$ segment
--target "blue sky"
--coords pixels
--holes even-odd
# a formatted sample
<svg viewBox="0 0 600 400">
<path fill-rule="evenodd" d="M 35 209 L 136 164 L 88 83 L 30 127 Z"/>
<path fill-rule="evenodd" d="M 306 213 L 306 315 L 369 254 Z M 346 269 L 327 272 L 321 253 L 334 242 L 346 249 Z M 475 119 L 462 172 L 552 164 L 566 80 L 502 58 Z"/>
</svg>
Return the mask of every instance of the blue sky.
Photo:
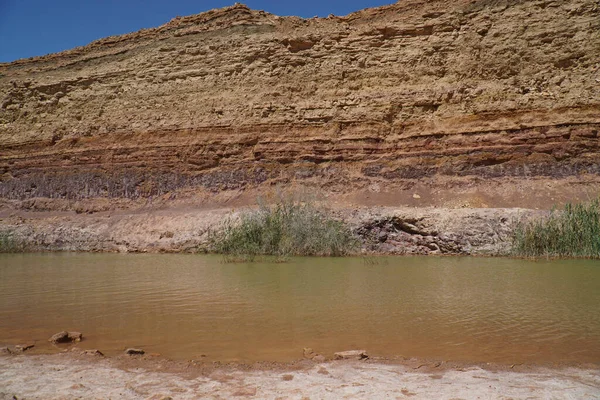
<svg viewBox="0 0 600 400">
<path fill-rule="evenodd" d="M 167 22 L 174 17 L 195 14 L 214 8 L 233 5 L 236 0 L 0 0 L 0 62 L 6 62 L 24 58 L 56 52 L 87 44 L 92 41 L 103 37 L 136 31 L 142 28 L 155 27 Z M 296 15 L 304 17 L 335 15 L 344 15 L 364 8 L 393 3 L 395 0 L 306 0 L 300 1 L 278 0 L 246 0 L 245 4 L 254 9 L 261 9 L 279 15 Z"/>
</svg>

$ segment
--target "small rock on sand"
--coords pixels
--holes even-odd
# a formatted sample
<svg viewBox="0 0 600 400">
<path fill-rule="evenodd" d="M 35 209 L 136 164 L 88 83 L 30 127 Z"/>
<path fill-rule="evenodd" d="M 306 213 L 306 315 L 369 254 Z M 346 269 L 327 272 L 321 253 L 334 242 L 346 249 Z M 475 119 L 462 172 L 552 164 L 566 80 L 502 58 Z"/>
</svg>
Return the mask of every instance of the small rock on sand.
<svg viewBox="0 0 600 400">
<path fill-rule="evenodd" d="M 339 360 L 363 360 L 368 358 L 368 353 L 364 350 L 352 350 L 350 351 L 338 352 L 334 354 L 334 359 Z"/>
<path fill-rule="evenodd" d="M 83 337 L 82 333 L 78 332 L 68 332 L 68 338 L 73 342 L 79 342 L 81 341 Z"/>
<path fill-rule="evenodd" d="M 78 332 L 72 332 L 62 331 L 52 336 L 48 341 L 56 344 L 57 343 L 61 343 L 80 342 L 82 339 L 82 333 Z"/>
<path fill-rule="evenodd" d="M 33 344 L 27 344 L 25 345 L 17 345 L 15 346 L 15 350 L 19 352 L 24 352 L 31 349 L 32 348 L 36 346 Z"/>
<path fill-rule="evenodd" d="M 326 361 L 326 357 L 322 355 L 318 354 L 311 359 L 314 361 L 320 363 L 322 363 Z"/>
<path fill-rule="evenodd" d="M 63 343 L 68 341 L 68 333 L 67 331 L 63 331 L 53 335 L 52 337 L 48 339 L 49 342 L 56 343 Z"/>
<path fill-rule="evenodd" d="M 303 354 L 304 358 L 308 359 L 312 359 L 316 354 L 313 350 L 312 348 L 304 348 L 303 350 Z"/>
<path fill-rule="evenodd" d="M 85 350 L 81 353 L 84 355 L 97 356 L 104 356 L 104 354 L 100 351 L 96 349 L 91 349 L 93 350 Z"/>
<path fill-rule="evenodd" d="M 322 355 L 317 353 L 311 348 L 304 348 L 303 351 L 304 358 L 314 360 L 312 361 L 319 362 L 325 362 L 326 358 Z"/>
<path fill-rule="evenodd" d="M 145 351 L 141 349 L 132 348 L 128 348 L 125 352 L 126 354 L 131 355 L 141 355 L 145 354 Z"/>
</svg>

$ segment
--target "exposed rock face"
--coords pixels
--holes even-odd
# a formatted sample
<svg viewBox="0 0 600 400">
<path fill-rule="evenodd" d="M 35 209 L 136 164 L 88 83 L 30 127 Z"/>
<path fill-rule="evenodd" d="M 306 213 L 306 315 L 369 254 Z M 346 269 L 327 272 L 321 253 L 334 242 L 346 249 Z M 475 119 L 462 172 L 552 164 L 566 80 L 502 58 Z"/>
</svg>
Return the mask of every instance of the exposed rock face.
<svg viewBox="0 0 600 400">
<path fill-rule="evenodd" d="M 0 196 L 11 199 L 46 197 L 65 199 L 152 197 L 185 188 L 219 191 L 295 181 L 340 193 L 383 187 L 386 191 L 409 190 L 421 184 L 450 201 L 475 188 L 509 187 L 544 188 L 548 181 L 563 182 L 594 191 L 600 182 L 600 33 L 600 10 L 596 0 L 404 0 L 392 5 L 325 19 L 283 18 L 238 5 L 172 21 L 162 27 L 105 39 L 62 53 L 0 65 Z M 505 193 L 488 197 L 486 205 L 518 205 L 522 198 Z M 566 194 L 575 189 L 559 185 Z"/>
<path fill-rule="evenodd" d="M 539 217 L 540 213 L 529 210 L 509 209 L 462 209 L 458 210 L 426 209 L 369 210 L 354 220 L 355 231 L 362 240 L 365 248 L 368 252 L 399 255 L 412 254 L 433 255 L 437 254 L 456 255 L 505 255 L 510 253 L 512 233 L 516 224 L 523 219 Z"/>
</svg>

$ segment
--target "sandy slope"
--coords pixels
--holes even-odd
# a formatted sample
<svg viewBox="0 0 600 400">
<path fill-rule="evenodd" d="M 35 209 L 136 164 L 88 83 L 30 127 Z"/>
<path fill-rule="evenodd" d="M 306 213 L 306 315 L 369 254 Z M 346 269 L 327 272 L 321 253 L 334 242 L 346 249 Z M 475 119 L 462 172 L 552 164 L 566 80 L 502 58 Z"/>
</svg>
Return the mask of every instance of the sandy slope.
<svg viewBox="0 0 600 400">
<path fill-rule="evenodd" d="M 473 367 L 442 370 L 438 372 L 416 370 L 408 366 L 358 362 L 336 362 L 321 364 L 303 364 L 295 368 L 244 368 L 227 366 L 205 369 L 189 365 L 185 368 L 173 369 L 160 363 L 144 360 L 124 362 L 118 359 L 86 358 L 65 354 L 51 356 L 0 356 L 0 399 L 72 399 L 157 399 L 238 398 L 249 397 L 265 399 L 340 399 L 344 398 L 395 399 L 409 398 L 416 399 L 600 399 L 600 371 L 571 368 L 559 369 L 532 369 L 525 372 L 494 371 Z"/>
</svg>

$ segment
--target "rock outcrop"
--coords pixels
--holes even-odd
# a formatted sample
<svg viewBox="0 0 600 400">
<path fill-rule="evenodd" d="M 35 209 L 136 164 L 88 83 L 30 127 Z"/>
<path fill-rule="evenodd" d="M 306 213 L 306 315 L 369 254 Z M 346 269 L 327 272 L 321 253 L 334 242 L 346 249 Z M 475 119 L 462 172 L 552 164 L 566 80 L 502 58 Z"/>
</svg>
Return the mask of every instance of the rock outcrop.
<svg viewBox="0 0 600 400">
<path fill-rule="evenodd" d="M 239 5 L 173 20 L 162 27 L 105 39 L 62 53 L 0 65 L 0 198 L 22 201 L 34 198 L 81 200 L 103 198 L 145 199 L 184 190 L 218 192 L 296 182 L 338 194 L 363 193 L 356 201 L 364 204 L 381 203 L 389 192 L 397 205 L 456 205 L 468 197 L 467 206 L 520 206 L 530 194 L 538 205 L 598 192 L 600 185 L 600 9 L 596 0 L 402 0 L 392 5 L 360 11 L 344 17 L 314 18 L 280 17 Z"/>
</svg>

